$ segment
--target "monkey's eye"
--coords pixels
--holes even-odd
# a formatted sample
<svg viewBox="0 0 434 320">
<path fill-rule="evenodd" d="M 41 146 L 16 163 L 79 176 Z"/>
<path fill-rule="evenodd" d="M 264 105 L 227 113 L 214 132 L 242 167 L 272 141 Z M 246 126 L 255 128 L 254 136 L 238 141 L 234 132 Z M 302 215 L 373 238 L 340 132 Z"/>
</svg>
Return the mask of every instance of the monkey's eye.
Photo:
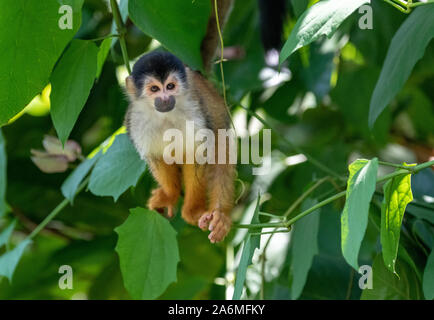
<svg viewBox="0 0 434 320">
<path fill-rule="evenodd" d="M 155 86 L 153 86 L 149 89 L 153 92 L 155 92 L 159 91 L 159 87 L 154 85 Z"/>
<path fill-rule="evenodd" d="M 169 90 L 171 90 L 175 88 L 175 84 L 171 83 L 170 83 L 165 87 Z"/>
</svg>

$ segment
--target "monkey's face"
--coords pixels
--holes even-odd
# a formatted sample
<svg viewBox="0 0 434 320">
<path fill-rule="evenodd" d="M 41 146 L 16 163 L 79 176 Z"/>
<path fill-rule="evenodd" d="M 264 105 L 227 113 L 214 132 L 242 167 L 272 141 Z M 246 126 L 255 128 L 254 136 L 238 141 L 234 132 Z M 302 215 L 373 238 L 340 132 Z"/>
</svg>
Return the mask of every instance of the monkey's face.
<svg viewBox="0 0 434 320">
<path fill-rule="evenodd" d="M 149 76 L 145 79 L 142 92 L 142 96 L 151 101 L 157 111 L 162 112 L 168 112 L 174 109 L 176 102 L 176 97 L 182 94 L 183 89 L 182 84 L 178 77 L 176 73 L 172 73 L 163 81 L 151 76 Z"/>
</svg>

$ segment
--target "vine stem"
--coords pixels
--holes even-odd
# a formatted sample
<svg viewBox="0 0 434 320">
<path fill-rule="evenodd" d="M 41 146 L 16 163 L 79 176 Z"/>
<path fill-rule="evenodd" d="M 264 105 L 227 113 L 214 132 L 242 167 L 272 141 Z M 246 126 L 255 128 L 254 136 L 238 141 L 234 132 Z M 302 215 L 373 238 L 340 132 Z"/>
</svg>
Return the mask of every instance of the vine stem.
<svg viewBox="0 0 434 320">
<path fill-rule="evenodd" d="M 120 37 L 120 35 L 118 34 L 110 34 L 108 35 L 92 39 L 89 39 L 89 41 L 93 41 L 94 42 L 107 39 L 110 38 L 116 37 Z"/>
<path fill-rule="evenodd" d="M 418 6 L 430 4 L 434 4 L 434 0 L 427 0 L 429 1 L 423 2 L 410 3 L 408 4 L 410 8 L 418 7 Z"/>
<path fill-rule="evenodd" d="M 237 105 L 245 110 L 249 114 L 254 117 L 258 120 L 265 126 L 269 128 L 292 149 L 298 153 L 303 154 L 311 164 L 315 166 L 319 169 L 328 174 L 340 180 L 346 180 L 342 176 L 335 172 L 325 165 L 318 160 L 313 157 L 291 142 L 285 137 L 277 131 L 264 119 L 255 112 L 247 108 L 240 104 Z"/>
<path fill-rule="evenodd" d="M 124 62 L 129 74 L 131 74 L 131 70 L 126 44 L 125 38 L 126 32 L 126 28 L 122 20 L 122 19 L 118 5 L 116 0 L 110 0 L 113 16 L 114 19 L 117 27 L 117 29 L 119 36 L 119 41 L 124 61 Z"/>
<path fill-rule="evenodd" d="M 262 252 L 261 257 L 262 262 L 261 265 L 261 273 L 262 277 L 261 288 L 261 299 L 264 299 L 265 291 L 264 285 L 265 283 L 265 274 L 266 252 L 268 247 L 274 234 L 279 233 L 289 232 L 291 228 L 290 226 L 286 226 L 286 229 L 280 230 L 278 226 L 272 231 L 259 233 L 260 235 L 265 234 L 271 234 L 267 240 Z M 303 201 L 323 183 L 330 179 L 330 177 L 325 177 L 316 182 L 316 183 L 301 195 L 289 208 L 282 217 L 286 219 Z"/>
<path fill-rule="evenodd" d="M 37 235 L 45 226 L 59 214 L 70 202 L 69 200 L 65 198 L 62 202 L 58 204 L 44 220 L 32 231 L 28 237 L 30 239 L 31 239 Z M 87 185 L 89 183 L 90 177 L 89 175 L 79 186 L 75 194 L 76 195 L 82 191 Z"/>
<path fill-rule="evenodd" d="M 406 1 L 402 0 L 382 0 L 387 3 L 404 13 L 409 14 L 413 8 L 424 5 L 430 4 L 434 4 L 434 0 L 429 0 L 425 2 L 413 2 L 413 0 Z"/>
<path fill-rule="evenodd" d="M 226 88 L 225 83 L 224 72 L 223 68 L 224 54 L 224 43 L 223 39 L 219 20 L 218 11 L 217 0 L 214 0 L 214 7 L 216 22 L 217 28 L 220 44 L 221 50 L 220 55 L 220 59 L 218 62 L 220 66 L 222 82 L 223 92 L 223 96 L 225 104 L 226 107 L 227 105 Z"/>
<path fill-rule="evenodd" d="M 346 191 L 342 191 L 322 201 L 310 208 L 304 211 L 293 218 L 289 220 L 281 222 L 275 223 L 252 224 L 248 225 L 238 225 L 235 227 L 242 228 L 253 229 L 271 227 L 285 227 L 289 228 L 291 226 L 297 221 L 303 217 L 313 212 L 317 209 L 326 205 L 346 195 Z M 401 169 L 399 170 L 384 176 L 377 180 L 377 184 L 384 182 L 388 180 L 404 174 L 409 174 L 409 172 L 406 167 L 406 169 Z M 432 160 L 413 167 L 413 172 L 410 174 L 416 174 L 422 170 L 430 167 L 434 165 L 434 160 Z"/>
</svg>

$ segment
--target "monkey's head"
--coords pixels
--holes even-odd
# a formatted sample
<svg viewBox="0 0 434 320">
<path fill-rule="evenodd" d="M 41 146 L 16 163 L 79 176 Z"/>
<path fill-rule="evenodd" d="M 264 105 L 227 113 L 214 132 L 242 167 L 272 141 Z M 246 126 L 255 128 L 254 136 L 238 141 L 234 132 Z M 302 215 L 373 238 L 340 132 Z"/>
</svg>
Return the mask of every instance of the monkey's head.
<svg viewBox="0 0 434 320">
<path fill-rule="evenodd" d="M 127 91 L 133 101 L 144 100 L 149 105 L 154 106 L 157 111 L 162 112 L 168 112 L 174 109 L 177 97 L 182 97 L 187 89 L 186 74 L 185 68 L 182 62 L 176 57 L 169 52 L 155 51 L 142 56 L 135 64 L 131 76 L 126 78 L 126 85 Z"/>
</svg>

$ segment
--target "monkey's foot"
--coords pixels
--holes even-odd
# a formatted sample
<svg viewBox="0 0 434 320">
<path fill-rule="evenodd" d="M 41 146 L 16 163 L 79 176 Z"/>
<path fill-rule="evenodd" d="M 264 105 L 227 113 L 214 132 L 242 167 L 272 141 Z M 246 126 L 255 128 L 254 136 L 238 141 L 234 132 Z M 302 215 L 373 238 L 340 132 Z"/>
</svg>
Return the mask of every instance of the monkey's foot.
<svg viewBox="0 0 434 320">
<path fill-rule="evenodd" d="M 160 188 L 159 188 L 152 191 L 152 195 L 148 201 L 147 207 L 151 210 L 155 210 L 161 214 L 166 215 L 168 218 L 172 218 L 173 217 L 175 212 L 174 209 L 176 201 L 176 199 L 173 199 L 167 196 L 165 192 Z M 167 210 L 166 214 L 165 213 Z"/>
<path fill-rule="evenodd" d="M 212 244 L 213 243 L 219 242 L 223 240 L 228 233 L 230 229 L 232 223 L 230 217 L 220 211 L 216 210 L 211 213 L 207 213 L 203 214 L 199 220 L 198 225 L 202 230 L 207 230 L 211 231 L 208 237 Z"/>
</svg>

